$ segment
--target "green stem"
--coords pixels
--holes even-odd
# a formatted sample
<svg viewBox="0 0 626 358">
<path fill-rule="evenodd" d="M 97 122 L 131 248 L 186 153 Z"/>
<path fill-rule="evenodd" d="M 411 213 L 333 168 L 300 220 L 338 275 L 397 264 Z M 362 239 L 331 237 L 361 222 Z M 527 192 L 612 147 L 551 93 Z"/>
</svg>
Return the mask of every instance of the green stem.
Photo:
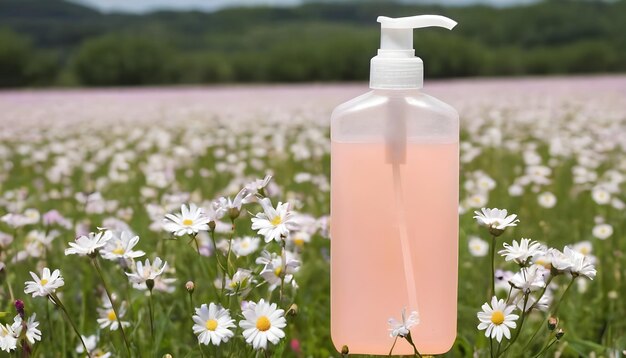
<svg viewBox="0 0 626 358">
<path fill-rule="evenodd" d="M 559 300 L 556 304 L 553 311 L 552 315 L 556 317 L 561 304 L 564 298 L 572 286 L 577 277 L 578 276 L 572 276 L 572 278 L 570 282 L 563 293 Z"/>
<path fill-rule="evenodd" d="M 103 284 L 105 291 L 110 302 L 115 315 L 116 315 L 116 319 L 120 327 L 120 330 L 129 356 L 132 356 L 129 343 L 126 336 L 121 319 L 116 308 L 112 297 L 101 270 L 97 257 L 93 257 L 92 260 L 94 266 Z"/>
<path fill-rule="evenodd" d="M 496 237 L 492 235 L 492 240 L 490 249 L 491 263 L 491 295 L 489 296 L 494 296 L 496 295 L 495 288 L 495 253 Z"/>
<path fill-rule="evenodd" d="M 555 338 L 548 344 L 538 353 L 533 357 L 536 358 L 537 358 L 545 354 L 545 353 L 551 346 L 555 344 L 558 340 Z"/>
<path fill-rule="evenodd" d="M 392 352 L 396 344 L 398 337 L 399 336 L 396 336 L 393 343 L 391 348 L 388 354 L 388 356 L 391 356 L 392 354 Z"/>
<path fill-rule="evenodd" d="M 154 343 L 155 336 L 154 335 L 154 329 L 153 304 L 153 300 L 152 289 L 150 289 L 149 292 L 149 310 L 150 322 L 150 326 L 151 336 Z"/>
<path fill-rule="evenodd" d="M 547 322 L 548 318 L 549 320 L 550 315 L 547 315 L 546 317 L 533 333 L 531 337 L 528 341 L 523 347 L 523 352 L 527 349 L 542 327 L 544 327 Z M 547 281 L 545 286 L 542 291 L 537 300 L 529 310 L 534 308 L 538 303 L 541 299 L 545 293 L 552 280 L 555 276 L 554 275 L 550 275 Z"/>
<path fill-rule="evenodd" d="M 409 331 L 408 335 L 405 338 L 410 344 L 413 348 L 414 352 L 414 355 L 417 357 L 422 358 L 422 356 L 417 349 L 413 341 L 411 336 L 411 332 Z"/>
<path fill-rule="evenodd" d="M 78 337 L 88 357 L 91 358 L 91 354 L 88 349 L 82 337 L 73 321 L 69 315 L 66 309 L 60 300 L 56 295 L 55 293 L 51 293 L 48 297 L 54 303 L 61 309 L 66 319 L 71 326 Z"/>
</svg>

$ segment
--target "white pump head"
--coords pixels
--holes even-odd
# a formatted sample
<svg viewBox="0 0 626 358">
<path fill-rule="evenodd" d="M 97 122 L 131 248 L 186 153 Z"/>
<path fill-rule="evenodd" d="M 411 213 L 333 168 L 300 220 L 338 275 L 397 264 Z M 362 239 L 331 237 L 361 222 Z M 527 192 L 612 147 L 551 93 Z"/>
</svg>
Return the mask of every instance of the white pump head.
<svg viewBox="0 0 626 358">
<path fill-rule="evenodd" d="M 417 89 L 423 87 L 423 63 L 421 59 L 415 56 L 415 51 L 413 47 L 413 29 L 436 26 L 451 29 L 458 23 L 446 17 L 435 15 L 420 15 L 411 17 L 393 18 L 379 16 L 377 22 L 381 23 L 381 43 L 377 56 L 372 58 L 370 69 L 370 88 L 377 89 Z"/>
</svg>

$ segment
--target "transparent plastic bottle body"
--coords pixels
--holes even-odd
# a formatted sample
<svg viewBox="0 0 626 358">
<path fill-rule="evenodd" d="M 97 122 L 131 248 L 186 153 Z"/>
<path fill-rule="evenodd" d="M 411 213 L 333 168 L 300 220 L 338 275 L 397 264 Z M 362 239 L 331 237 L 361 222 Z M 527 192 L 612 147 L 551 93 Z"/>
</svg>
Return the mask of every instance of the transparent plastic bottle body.
<svg viewBox="0 0 626 358">
<path fill-rule="evenodd" d="M 401 319 L 401 310 L 418 311 L 420 323 L 411 329 L 413 339 L 421 354 L 439 354 L 450 350 L 456 336 L 457 303 L 459 139 L 459 121 L 457 112 L 450 106 L 418 90 L 374 90 L 336 107 L 331 119 L 331 336 L 338 351 L 346 344 L 351 353 L 388 354 L 394 340 L 390 336 L 388 318 Z M 393 354 L 412 354 L 413 350 L 404 340 L 399 340 L 394 349 Z"/>
</svg>

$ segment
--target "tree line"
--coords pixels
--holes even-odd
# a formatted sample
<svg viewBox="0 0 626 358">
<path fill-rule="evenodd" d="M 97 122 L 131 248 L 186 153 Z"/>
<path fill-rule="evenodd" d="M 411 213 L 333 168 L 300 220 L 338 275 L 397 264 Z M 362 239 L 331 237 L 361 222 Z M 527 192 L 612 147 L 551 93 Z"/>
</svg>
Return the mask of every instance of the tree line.
<svg viewBox="0 0 626 358">
<path fill-rule="evenodd" d="M 75 4 L 57 0 L 0 0 L 0 87 L 40 86 L 99 86 L 249 82 L 354 81 L 368 79 L 369 60 L 376 52 L 379 42 L 379 28 L 375 20 L 377 15 L 402 16 L 424 13 L 435 13 L 453 17 L 460 25 L 452 31 L 437 29 L 415 30 L 416 55 L 424 58 L 426 75 L 430 77 L 501 76 L 539 74 L 601 73 L 626 71 L 626 1 L 589 1 L 551 0 L 531 5 L 503 8 L 480 6 L 458 7 L 422 6 L 377 2 L 308 3 L 294 8 L 273 8 L 267 7 L 228 9 L 212 13 L 190 12 L 157 12 L 144 15 L 104 14 Z"/>
</svg>

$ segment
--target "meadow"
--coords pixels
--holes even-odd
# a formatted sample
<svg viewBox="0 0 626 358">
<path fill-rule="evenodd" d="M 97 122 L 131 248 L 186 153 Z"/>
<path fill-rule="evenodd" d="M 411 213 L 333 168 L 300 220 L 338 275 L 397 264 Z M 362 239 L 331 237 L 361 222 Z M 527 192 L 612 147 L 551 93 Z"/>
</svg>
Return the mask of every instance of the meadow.
<svg viewBox="0 0 626 358">
<path fill-rule="evenodd" d="M 70 317 L 94 357 L 162 357 L 236 356 L 339 357 L 330 339 L 329 198 L 329 117 L 333 107 L 367 90 L 365 84 L 248 86 L 118 89 L 9 91 L 0 93 L 0 307 L 0 339 L 6 335 L 17 314 L 15 300 L 23 301 L 25 318 L 35 314 L 41 336 L 9 353 L 16 356 L 64 357 L 85 356 L 84 348 L 66 317 Z M 626 76 L 589 77 L 440 81 L 427 84 L 425 91 L 455 106 L 461 115 L 461 156 L 458 313 L 458 338 L 448 357 L 489 357 L 489 341 L 478 328 L 477 312 L 490 298 L 489 234 L 472 217 L 483 207 L 506 209 L 521 221 L 497 238 L 496 249 L 523 237 L 560 249 L 567 245 L 593 263 L 598 272 L 593 280 L 578 278 L 569 290 L 566 277 L 556 277 L 549 289 L 555 298 L 568 293 L 557 311 L 563 337 L 543 353 L 547 356 L 621 357 L 626 353 L 626 256 L 626 195 Z M 286 321 L 284 335 L 262 350 L 246 343 L 239 324 L 262 300 L 277 303 Z M 230 309 L 235 335 L 218 346 L 200 344 L 193 329 L 195 309 L 212 301 Z M 509 357 L 534 356 L 551 338 L 541 313 L 530 313 L 518 341 L 527 342 L 536 329 L 537 339 L 526 347 L 522 343 L 506 352 Z M 89 233 L 112 232 L 118 240 L 139 236 L 137 246 L 124 246 L 127 256 L 115 256 L 119 247 L 100 246 L 95 252 L 70 253 L 66 251 L 79 235 L 89 237 Z M 273 211 L 279 202 L 289 203 L 289 232 L 268 243 L 251 219 L 274 222 L 261 197 L 268 197 Z M 185 219 L 181 205 L 194 204 L 213 216 L 199 232 L 178 232 L 163 224 Z M 65 281 L 51 296 L 36 297 L 24 292 L 26 280 L 43 286 L 42 269 L 59 270 Z M 517 265 L 497 259 L 496 286 L 505 288 Z M 157 257 L 168 263 L 163 271 L 159 265 L 144 278 L 136 263 L 149 259 L 153 264 Z M 167 214 L 183 215 L 173 221 L 165 219 Z M 205 316 L 200 325 L 210 326 Z"/>
</svg>

